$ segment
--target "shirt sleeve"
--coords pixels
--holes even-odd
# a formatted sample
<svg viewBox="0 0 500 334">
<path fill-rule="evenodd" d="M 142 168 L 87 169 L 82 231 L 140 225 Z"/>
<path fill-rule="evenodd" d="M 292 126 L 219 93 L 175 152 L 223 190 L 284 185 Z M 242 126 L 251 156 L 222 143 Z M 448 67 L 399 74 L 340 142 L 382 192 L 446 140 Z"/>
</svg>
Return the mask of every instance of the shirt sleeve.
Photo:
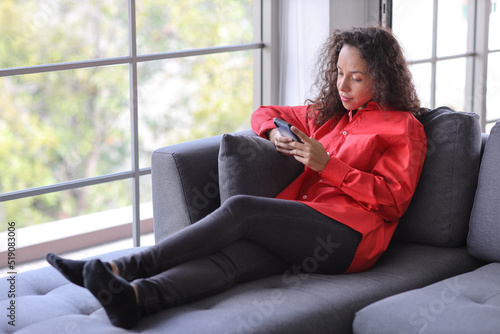
<svg viewBox="0 0 500 334">
<path fill-rule="evenodd" d="M 426 151 L 426 139 L 413 139 L 408 136 L 402 136 L 392 142 L 374 165 L 373 169 L 367 172 L 358 170 L 346 164 L 336 157 L 331 157 L 321 175 L 347 195 L 352 198 L 368 211 L 376 212 L 387 221 L 394 221 L 399 219 L 406 210 L 416 188 L 422 169 Z"/>
<path fill-rule="evenodd" d="M 297 106 L 293 107 L 277 106 L 261 106 L 251 115 L 251 124 L 253 131 L 257 133 L 257 134 L 265 139 L 267 131 L 276 128 L 272 119 L 276 117 L 288 122 L 309 136 L 311 132 L 308 127 L 307 116 L 307 106 Z"/>
</svg>

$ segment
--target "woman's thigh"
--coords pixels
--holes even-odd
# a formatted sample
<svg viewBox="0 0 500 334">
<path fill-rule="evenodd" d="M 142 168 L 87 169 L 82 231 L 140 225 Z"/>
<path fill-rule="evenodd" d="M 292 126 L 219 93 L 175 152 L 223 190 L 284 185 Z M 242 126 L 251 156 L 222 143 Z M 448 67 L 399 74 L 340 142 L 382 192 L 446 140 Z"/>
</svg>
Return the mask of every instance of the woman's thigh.
<svg viewBox="0 0 500 334">
<path fill-rule="evenodd" d="M 344 272 L 349 267 L 361 238 L 361 234 L 349 227 L 320 213 L 306 205 L 298 202 L 249 196 L 236 196 L 227 204 L 231 211 L 240 213 L 242 218 L 234 223 L 242 224 L 243 233 L 242 238 L 256 243 L 269 250 L 289 263 L 294 266 L 308 272 L 316 272 L 330 274 Z"/>
</svg>

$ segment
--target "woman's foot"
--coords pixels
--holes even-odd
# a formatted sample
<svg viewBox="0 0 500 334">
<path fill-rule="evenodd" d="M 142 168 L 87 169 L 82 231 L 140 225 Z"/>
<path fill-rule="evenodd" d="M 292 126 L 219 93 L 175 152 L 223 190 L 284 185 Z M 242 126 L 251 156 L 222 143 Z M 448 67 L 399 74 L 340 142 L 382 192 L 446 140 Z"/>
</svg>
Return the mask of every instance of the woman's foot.
<svg viewBox="0 0 500 334">
<path fill-rule="evenodd" d="M 83 287 L 84 286 L 83 277 L 83 268 L 87 261 L 83 261 L 64 259 L 52 253 L 48 253 L 46 256 L 46 260 L 66 278 L 73 283 Z"/>
<path fill-rule="evenodd" d="M 89 261 L 79 260 L 75 260 L 65 259 L 58 256 L 52 253 L 48 253 L 46 256 L 46 260 L 65 277 L 71 282 L 80 286 L 84 288 L 83 275 L 83 271 L 84 265 Z M 118 274 L 116 267 L 114 267 L 109 263 L 102 263 L 107 267 L 113 270 L 114 273 Z"/>
<path fill-rule="evenodd" d="M 136 298 L 136 291 L 132 285 L 119 276 L 115 275 L 111 269 L 99 260 L 90 260 L 84 265 L 83 274 L 84 285 L 98 300 L 104 308 L 112 324 L 118 327 L 129 329 L 135 325 L 142 315 Z"/>
</svg>

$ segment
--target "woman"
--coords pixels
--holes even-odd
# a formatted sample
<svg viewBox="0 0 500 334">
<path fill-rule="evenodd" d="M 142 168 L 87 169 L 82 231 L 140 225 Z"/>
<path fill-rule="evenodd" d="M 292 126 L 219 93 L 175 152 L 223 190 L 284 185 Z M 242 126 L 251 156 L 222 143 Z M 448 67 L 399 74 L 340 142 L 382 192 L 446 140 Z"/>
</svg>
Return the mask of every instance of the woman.
<svg viewBox="0 0 500 334">
<path fill-rule="evenodd" d="M 74 261 L 47 254 L 47 260 L 72 282 L 88 288 L 101 303 L 115 326 L 130 328 L 144 315 L 215 294 L 241 282 L 284 273 L 291 267 L 297 268 L 312 256 L 316 259 L 314 267 L 307 270 L 323 274 L 338 274 L 365 270 L 373 265 L 387 247 L 400 217 L 406 210 L 415 190 L 426 153 L 425 134 L 422 126 L 414 116 L 421 108 L 399 43 L 390 32 L 382 28 L 357 28 L 344 31 L 335 31 L 325 45 L 321 55 L 318 80 L 319 95 L 306 106 L 292 107 L 260 107 L 252 116 L 252 128 L 257 134 L 274 142 L 277 150 L 285 155 L 292 155 L 305 165 L 304 172 L 274 199 L 240 195 L 230 198 L 215 212 L 142 252 L 105 263 L 98 260 Z M 275 116 L 293 124 L 292 131 L 301 139 L 302 144 L 280 135 L 272 122 Z"/>
</svg>

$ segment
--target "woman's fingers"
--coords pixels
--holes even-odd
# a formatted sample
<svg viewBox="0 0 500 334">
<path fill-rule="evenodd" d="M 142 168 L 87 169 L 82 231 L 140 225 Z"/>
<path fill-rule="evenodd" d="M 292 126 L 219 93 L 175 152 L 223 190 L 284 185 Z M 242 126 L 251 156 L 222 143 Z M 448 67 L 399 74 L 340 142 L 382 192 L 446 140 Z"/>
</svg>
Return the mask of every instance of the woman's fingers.
<svg viewBox="0 0 500 334">
<path fill-rule="evenodd" d="M 313 170 L 317 172 L 321 172 L 326 166 L 330 158 L 323 146 L 320 142 L 313 138 L 308 136 L 301 131 L 296 128 L 297 127 L 292 127 L 292 131 L 304 142 L 302 143 L 294 142 L 290 145 L 295 148 L 289 152 L 295 156 L 295 159 L 299 161 Z"/>
</svg>

